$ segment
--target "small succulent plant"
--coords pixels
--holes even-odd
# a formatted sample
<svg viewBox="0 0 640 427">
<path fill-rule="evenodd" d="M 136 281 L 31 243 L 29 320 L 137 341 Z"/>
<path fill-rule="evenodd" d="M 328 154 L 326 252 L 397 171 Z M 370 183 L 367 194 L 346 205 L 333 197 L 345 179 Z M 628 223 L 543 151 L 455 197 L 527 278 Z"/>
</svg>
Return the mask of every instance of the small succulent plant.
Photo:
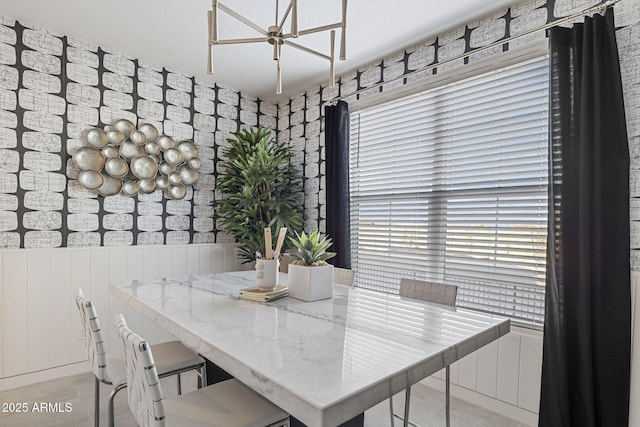
<svg viewBox="0 0 640 427">
<path fill-rule="evenodd" d="M 307 266 L 318 266 L 327 265 L 326 260 L 334 257 L 336 253 L 326 251 L 332 244 L 331 238 L 322 235 L 317 230 L 306 235 L 304 231 L 300 234 L 296 233 L 295 238 L 291 237 L 290 241 L 297 250 L 290 254 L 295 260 L 292 264 Z"/>
</svg>

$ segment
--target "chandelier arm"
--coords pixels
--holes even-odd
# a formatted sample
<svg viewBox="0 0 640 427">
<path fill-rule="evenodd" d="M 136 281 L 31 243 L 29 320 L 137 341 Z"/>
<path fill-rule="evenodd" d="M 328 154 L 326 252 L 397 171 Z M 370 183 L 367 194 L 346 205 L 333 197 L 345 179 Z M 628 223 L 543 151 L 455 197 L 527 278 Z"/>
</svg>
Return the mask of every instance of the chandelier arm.
<svg viewBox="0 0 640 427">
<path fill-rule="evenodd" d="M 219 40 L 215 42 L 211 42 L 212 45 L 216 45 L 237 44 L 248 43 L 267 42 L 269 39 L 266 37 L 258 37 L 256 38 L 249 38 L 235 39 Z"/>
<path fill-rule="evenodd" d="M 278 26 L 278 31 L 281 32 L 287 18 L 292 8 L 292 2 L 290 2 L 279 24 L 277 24 Z"/>
<path fill-rule="evenodd" d="M 304 30 L 299 30 L 298 33 L 301 36 L 318 32 L 320 32 L 333 29 L 342 28 L 342 22 L 331 24 L 312 28 Z"/>
<path fill-rule="evenodd" d="M 241 15 L 219 2 L 218 3 L 218 8 L 241 22 L 257 31 L 265 36 L 269 36 L 269 33 L 258 25 Z"/>
<path fill-rule="evenodd" d="M 284 44 L 303 51 L 325 59 L 331 61 L 331 59 L 329 56 L 322 53 L 306 47 L 290 41 L 288 40 L 283 40 Z"/>
</svg>

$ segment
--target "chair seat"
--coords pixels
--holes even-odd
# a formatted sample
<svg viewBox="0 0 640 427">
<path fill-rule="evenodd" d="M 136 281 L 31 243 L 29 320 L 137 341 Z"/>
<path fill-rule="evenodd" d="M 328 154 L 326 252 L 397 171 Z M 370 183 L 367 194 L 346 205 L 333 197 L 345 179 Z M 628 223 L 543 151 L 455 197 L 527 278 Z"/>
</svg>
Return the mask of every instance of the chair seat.
<svg viewBox="0 0 640 427">
<path fill-rule="evenodd" d="M 158 376 L 162 377 L 168 374 L 187 370 L 192 367 L 196 370 L 206 361 L 179 341 L 171 341 L 150 346 L 154 356 Z M 126 384 L 126 371 L 123 352 L 121 352 L 107 354 L 107 370 L 108 380 L 114 385 Z"/>
<path fill-rule="evenodd" d="M 288 415 L 276 406 L 235 379 L 230 379 L 177 397 L 164 400 L 165 419 L 168 426 L 191 427 L 217 426 L 222 427 L 262 427 L 278 423 L 288 419 Z"/>
</svg>

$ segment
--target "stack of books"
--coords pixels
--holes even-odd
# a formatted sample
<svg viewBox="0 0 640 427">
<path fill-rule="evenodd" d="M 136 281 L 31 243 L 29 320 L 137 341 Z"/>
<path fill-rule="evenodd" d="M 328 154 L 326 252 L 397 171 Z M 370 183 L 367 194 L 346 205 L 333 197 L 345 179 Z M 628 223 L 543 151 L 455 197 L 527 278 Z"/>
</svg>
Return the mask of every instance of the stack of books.
<svg viewBox="0 0 640 427">
<path fill-rule="evenodd" d="M 278 285 L 274 289 L 270 290 L 262 290 L 257 287 L 246 288 L 241 290 L 239 296 L 241 298 L 261 302 L 267 302 L 288 296 L 288 286 Z"/>
</svg>

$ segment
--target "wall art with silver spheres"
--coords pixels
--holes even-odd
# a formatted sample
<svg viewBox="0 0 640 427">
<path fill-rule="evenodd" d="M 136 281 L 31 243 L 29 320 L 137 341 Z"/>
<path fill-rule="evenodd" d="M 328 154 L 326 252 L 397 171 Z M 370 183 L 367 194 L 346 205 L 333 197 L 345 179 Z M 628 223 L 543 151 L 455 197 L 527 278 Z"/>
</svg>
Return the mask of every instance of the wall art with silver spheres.
<svg viewBox="0 0 640 427">
<path fill-rule="evenodd" d="M 103 196 L 122 194 L 132 196 L 152 193 L 158 189 L 164 190 L 165 196 L 169 199 L 183 199 L 187 193 L 187 187 L 196 183 L 199 178 L 199 169 L 202 163 L 198 149 L 192 141 L 177 142 L 168 135 L 159 135 L 157 128 L 148 123 L 142 124 L 138 130 L 130 120 L 120 119 L 113 126 L 102 129 L 96 128 L 89 130 L 86 134 L 87 145 L 76 150 L 72 156 L 73 161 L 80 170 L 78 180 L 83 187 L 92 190 Z"/>
</svg>

